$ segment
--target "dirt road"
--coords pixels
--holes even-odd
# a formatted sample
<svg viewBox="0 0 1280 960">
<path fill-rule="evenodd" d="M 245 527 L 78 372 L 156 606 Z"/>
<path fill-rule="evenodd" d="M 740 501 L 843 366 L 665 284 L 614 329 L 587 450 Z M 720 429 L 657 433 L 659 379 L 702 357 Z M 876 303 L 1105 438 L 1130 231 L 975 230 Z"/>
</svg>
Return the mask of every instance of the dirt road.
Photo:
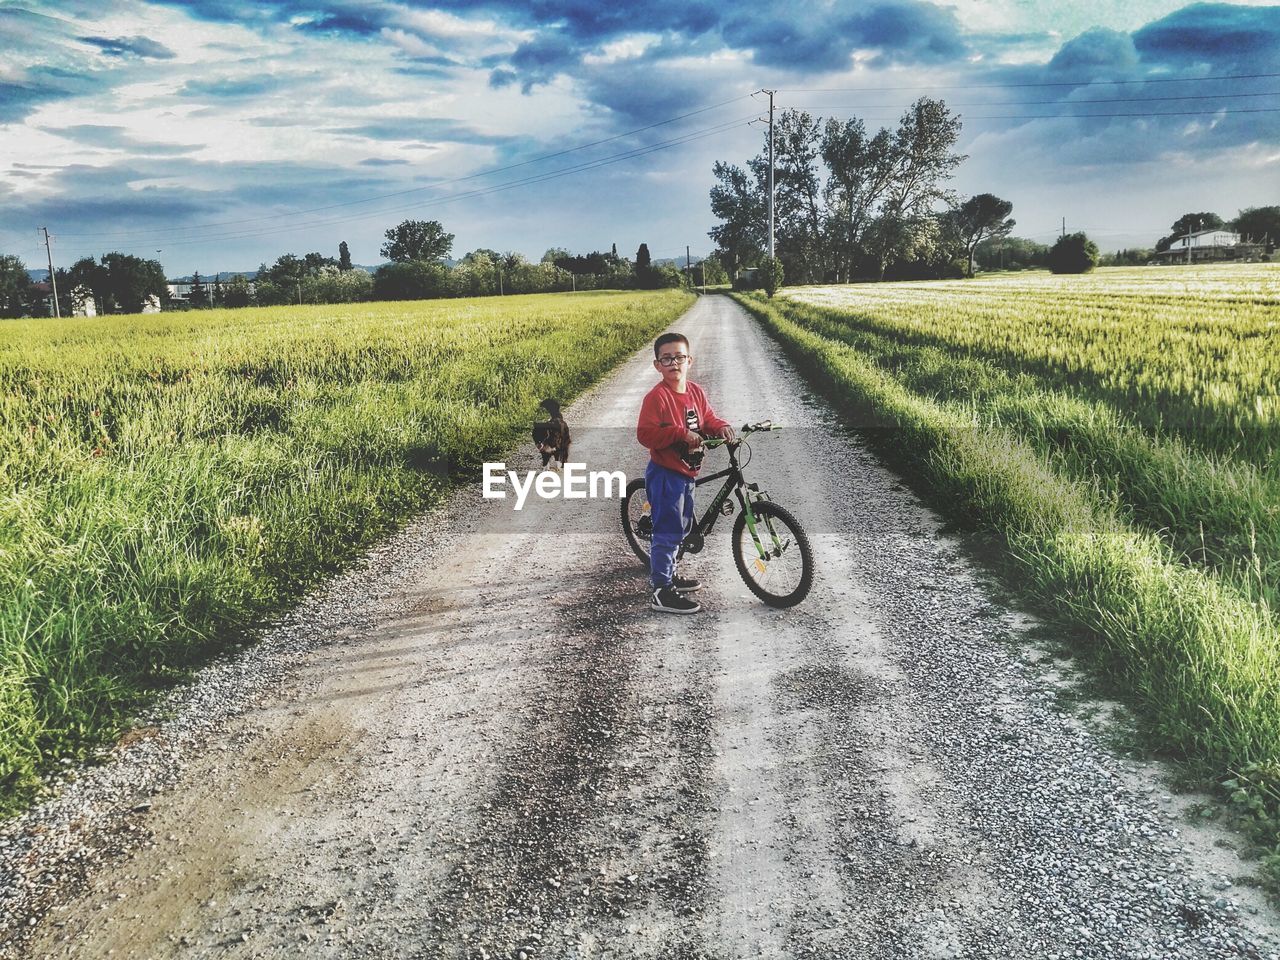
<svg viewBox="0 0 1280 960">
<path fill-rule="evenodd" d="M 791 957 L 1213 957 L 1273 955 L 1280 923 L 1255 892 L 1233 883 L 1243 869 L 1221 836 L 1185 825 L 1156 767 L 1116 758 L 1076 708 L 1062 704 L 1065 666 L 1027 638 L 1028 620 L 1005 605 L 935 518 L 811 396 L 773 343 L 726 297 L 705 297 L 681 322 L 696 359 L 691 375 L 735 424 L 771 416 L 789 429 L 756 442 L 748 472 L 808 526 L 819 566 L 812 594 L 798 609 L 774 612 L 748 597 L 729 556 L 726 524 L 687 569 L 705 582 L 703 615 L 679 618 L 646 610 L 643 572 L 624 548 L 613 501 L 482 500 L 479 483 L 378 551 L 365 572 L 338 580 L 293 621 L 219 674 L 221 713 L 189 747 L 168 749 L 209 708 L 197 693 L 108 767 L 80 778 L 83 812 L 37 831 L 38 815 L 13 828 L 0 848 L 13 890 L 24 876 L 24 898 L 10 897 L 11 956 L 702 958 Z M 644 350 L 565 413 L 575 432 L 574 459 L 640 474 L 645 457 L 632 436 L 636 410 L 656 375 Z M 72 891 L 45 865 L 77 845 L 107 851 Z M 172 760 L 172 775 L 128 773 L 158 751 Z M 113 776 L 113 791 L 93 793 L 92 779 Z M 512 454 L 512 468 L 533 465 L 528 448 Z M 129 784 L 157 777 L 141 801 Z M 226 708 L 241 683 L 254 694 Z M 257 665 L 275 678 L 262 690 Z"/>
</svg>

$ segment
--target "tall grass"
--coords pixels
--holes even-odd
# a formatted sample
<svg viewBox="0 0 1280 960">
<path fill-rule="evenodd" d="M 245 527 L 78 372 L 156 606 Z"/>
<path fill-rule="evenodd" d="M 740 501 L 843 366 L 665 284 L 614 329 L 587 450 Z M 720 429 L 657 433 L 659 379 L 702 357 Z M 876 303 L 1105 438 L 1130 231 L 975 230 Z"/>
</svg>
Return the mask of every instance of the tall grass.
<svg viewBox="0 0 1280 960">
<path fill-rule="evenodd" d="M 1264 466 L 1273 465 L 1280 453 L 1280 268 L 1273 265 L 1212 265 L 1165 271 L 1148 268 L 1109 268 L 1085 277 L 1021 276 L 1000 275 L 976 280 L 795 289 L 785 296 L 834 311 L 847 324 L 886 335 L 905 344 L 932 345 L 964 357 L 977 356 L 1015 372 L 1030 374 L 1047 387 L 1086 392 L 1111 404 L 1144 429 L 1162 435 L 1176 435 L 1189 444 Z"/>
<path fill-rule="evenodd" d="M 521 434 L 546 395 L 567 401 L 681 313 L 692 299 L 684 293 L 607 293 L 331 307 L 295 307 L 54 321 L 7 322 L 0 327 L 0 799 L 0 813 L 20 806 L 54 757 L 80 755 L 112 735 L 154 688 L 205 657 L 263 613 L 275 609 L 442 492 Z"/>
<path fill-rule="evenodd" d="M 829 308 L 811 306 L 800 299 L 786 301 L 782 309 L 811 331 L 849 346 L 914 393 L 930 399 L 985 428 L 1004 427 L 1052 462 L 1056 471 L 1091 484 L 1129 524 L 1156 534 L 1184 561 L 1209 568 L 1251 597 L 1259 597 L 1280 613 L 1280 473 L 1241 458 L 1210 452 L 1175 435 L 1165 436 L 1143 429 L 1127 408 L 1120 409 L 1087 389 L 1050 386 L 1033 373 L 1011 371 L 1003 364 L 974 353 L 955 352 L 916 340 L 905 341 L 872 329 Z"/>
<path fill-rule="evenodd" d="M 1280 755 L 1280 627 L 1273 608 L 1217 563 L 1197 563 L 1153 521 L 1161 511 L 1176 510 L 1179 496 L 1199 505 L 1226 504 L 1215 515 L 1225 538 L 1232 516 L 1272 517 L 1276 504 L 1270 475 L 1251 464 L 1211 461 L 1176 438 L 1144 434 L 1125 415 L 1085 390 L 1076 398 L 988 362 L 975 349 L 968 357 L 924 345 L 915 337 L 868 331 L 866 313 L 848 306 L 816 308 L 795 301 L 817 299 L 800 289 L 787 301 L 740 298 L 815 380 L 839 401 L 855 424 L 892 428 L 895 456 L 907 459 L 943 501 L 1000 536 L 1012 579 L 1042 606 L 1093 638 L 1092 656 L 1132 692 L 1158 744 L 1219 774 L 1249 768 L 1276 771 Z M 898 314 L 893 323 L 909 326 L 911 317 Z M 1105 301 L 1106 290 L 1095 286 L 1092 295 Z M 968 295 L 982 299 L 980 286 Z"/>
</svg>

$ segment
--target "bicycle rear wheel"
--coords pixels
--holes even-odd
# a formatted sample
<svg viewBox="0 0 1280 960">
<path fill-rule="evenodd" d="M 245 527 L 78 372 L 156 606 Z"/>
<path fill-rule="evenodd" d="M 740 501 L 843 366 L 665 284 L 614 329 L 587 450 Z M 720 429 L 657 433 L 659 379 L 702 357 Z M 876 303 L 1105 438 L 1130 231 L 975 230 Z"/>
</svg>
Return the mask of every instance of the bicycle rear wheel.
<svg viewBox="0 0 1280 960">
<path fill-rule="evenodd" d="M 643 478 L 637 478 L 627 485 L 624 497 L 621 502 L 621 519 L 627 541 L 634 553 L 647 566 L 650 561 L 650 547 L 652 532 L 652 516 Z"/>
<path fill-rule="evenodd" d="M 806 535 L 796 519 L 785 509 L 769 501 L 754 501 L 752 505 L 757 535 L 766 555 L 762 558 L 746 521 L 746 512 L 739 512 L 734 524 L 732 539 L 735 564 L 747 587 L 767 605 L 779 608 L 791 607 L 802 601 L 811 589 L 814 570 L 812 551 Z"/>
</svg>

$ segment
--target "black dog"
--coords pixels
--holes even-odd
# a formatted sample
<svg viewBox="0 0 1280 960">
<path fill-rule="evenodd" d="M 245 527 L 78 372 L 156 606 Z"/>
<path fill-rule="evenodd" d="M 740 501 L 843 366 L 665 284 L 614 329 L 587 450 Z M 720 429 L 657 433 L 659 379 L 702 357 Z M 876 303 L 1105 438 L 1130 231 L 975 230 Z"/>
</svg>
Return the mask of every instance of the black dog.
<svg viewBox="0 0 1280 960">
<path fill-rule="evenodd" d="M 570 445 L 570 432 L 567 424 L 561 415 L 559 402 L 553 399 L 546 399 L 539 405 L 549 413 L 550 419 L 546 422 L 533 424 L 532 436 L 543 459 L 544 470 L 552 459 L 556 460 L 562 469 L 567 461 Z"/>
</svg>

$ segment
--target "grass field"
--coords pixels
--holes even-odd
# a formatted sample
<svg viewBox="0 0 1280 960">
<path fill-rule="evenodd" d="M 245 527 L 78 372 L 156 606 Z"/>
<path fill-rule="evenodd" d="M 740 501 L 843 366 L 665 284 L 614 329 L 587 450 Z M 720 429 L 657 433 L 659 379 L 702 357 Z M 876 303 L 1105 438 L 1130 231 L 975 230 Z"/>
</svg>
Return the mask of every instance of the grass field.
<svg viewBox="0 0 1280 960">
<path fill-rule="evenodd" d="M 975 280 L 794 288 L 770 302 L 757 295 L 740 298 L 840 403 L 852 423 L 885 428 L 886 447 L 958 514 L 1000 537 L 1013 581 L 1049 611 L 1093 638 L 1091 655 L 1138 702 L 1156 744 L 1221 778 L 1244 776 L 1255 798 L 1280 786 L 1280 314 L 1280 268 L 1269 264 L 1183 268 L 1104 269 L 1083 277 L 996 275 Z"/>
<path fill-rule="evenodd" d="M 0 813 L 12 811 L 28 799 L 41 771 L 57 757 L 81 755 L 114 734 L 151 691 L 199 661 L 408 516 L 435 501 L 449 483 L 521 436 L 546 395 L 566 402 L 686 309 L 693 297 L 671 291 L 658 293 L 611 292 L 330 307 L 290 307 L 0 324 L 0 660 Z"/>
</svg>

